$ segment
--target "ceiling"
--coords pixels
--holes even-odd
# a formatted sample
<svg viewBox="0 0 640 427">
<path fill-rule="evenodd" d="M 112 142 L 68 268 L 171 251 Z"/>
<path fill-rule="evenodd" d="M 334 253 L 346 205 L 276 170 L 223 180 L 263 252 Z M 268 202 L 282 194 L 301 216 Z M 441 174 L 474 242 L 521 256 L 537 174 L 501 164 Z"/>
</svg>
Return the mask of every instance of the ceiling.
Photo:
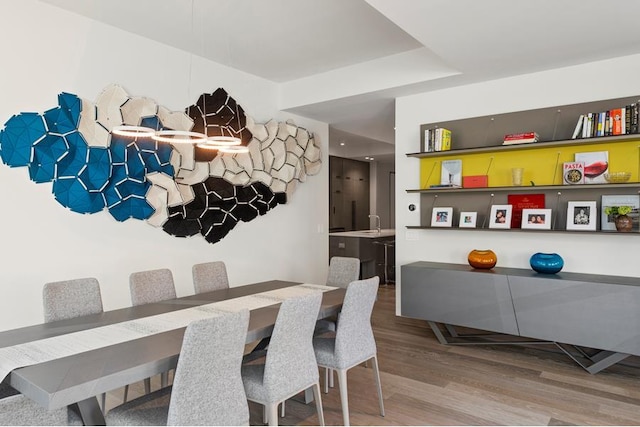
<svg viewBox="0 0 640 427">
<path fill-rule="evenodd" d="M 390 158 L 394 149 L 394 101 L 396 97 L 464 84 L 640 53 L 640 32 L 637 27 L 640 2 L 628 0 L 540 0 L 534 1 L 492 0 L 123 0 L 40 0 L 47 3 L 269 80 L 281 85 L 283 110 L 330 123 L 330 154 L 356 158 L 374 155 L 378 159 Z"/>
</svg>

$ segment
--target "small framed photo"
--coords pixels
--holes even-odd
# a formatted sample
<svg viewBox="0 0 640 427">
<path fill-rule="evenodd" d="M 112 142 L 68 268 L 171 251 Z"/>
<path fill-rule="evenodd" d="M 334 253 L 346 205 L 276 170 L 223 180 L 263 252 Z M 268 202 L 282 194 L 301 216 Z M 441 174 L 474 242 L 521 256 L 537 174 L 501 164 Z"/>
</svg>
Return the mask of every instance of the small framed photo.
<svg viewBox="0 0 640 427">
<path fill-rule="evenodd" d="M 510 229 L 512 212 L 512 205 L 492 205 L 489 220 L 489 228 L 504 229 Z"/>
<path fill-rule="evenodd" d="M 476 226 L 477 216 L 477 212 L 460 212 L 459 227 L 462 228 L 475 228 Z"/>
<path fill-rule="evenodd" d="M 434 207 L 432 212 L 431 223 L 431 227 L 452 227 L 453 207 Z"/>
<path fill-rule="evenodd" d="M 596 209 L 596 201 L 568 201 L 566 230 L 589 230 L 594 231 L 596 230 L 598 213 Z"/>
<path fill-rule="evenodd" d="M 552 209 L 523 209 L 522 214 L 522 218 L 521 229 L 544 229 L 551 230 L 551 219 Z"/>
</svg>

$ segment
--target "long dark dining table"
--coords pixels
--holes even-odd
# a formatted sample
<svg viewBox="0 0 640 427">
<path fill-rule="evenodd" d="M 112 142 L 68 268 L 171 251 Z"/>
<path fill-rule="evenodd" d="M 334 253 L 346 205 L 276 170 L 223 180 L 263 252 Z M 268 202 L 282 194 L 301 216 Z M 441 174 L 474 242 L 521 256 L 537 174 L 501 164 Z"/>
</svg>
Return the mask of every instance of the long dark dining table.
<svg viewBox="0 0 640 427">
<path fill-rule="evenodd" d="M 70 406 L 80 414 L 85 425 L 104 425 L 105 419 L 95 396 L 167 371 L 176 367 L 185 328 L 180 328 L 50 361 L 14 369 L 3 381 L 47 409 L 53 409 Z M 87 316 L 0 332 L 0 348 L 29 342 L 188 308 L 301 284 L 294 282 L 274 280 L 260 283 L 193 295 L 151 304 L 125 308 Z M 278 313 L 279 303 L 251 311 L 246 343 L 259 341 L 270 336 Z M 322 319 L 336 314 L 342 305 L 345 289 L 336 289 L 324 292 L 318 319 Z"/>
</svg>

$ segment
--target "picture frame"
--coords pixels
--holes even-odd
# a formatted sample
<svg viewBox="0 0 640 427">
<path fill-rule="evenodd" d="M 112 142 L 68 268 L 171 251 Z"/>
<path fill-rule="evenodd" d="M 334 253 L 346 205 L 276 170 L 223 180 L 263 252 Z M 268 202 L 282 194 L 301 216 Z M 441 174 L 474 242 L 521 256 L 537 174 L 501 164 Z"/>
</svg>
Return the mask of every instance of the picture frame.
<svg viewBox="0 0 640 427">
<path fill-rule="evenodd" d="M 434 207 L 432 211 L 431 224 L 432 227 L 452 227 L 453 209 L 452 207 Z"/>
<path fill-rule="evenodd" d="M 477 212 L 460 212 L 459 223 L 459 228 L 476 228 L 477 218 Z"/>
<path fill-rule="evenodd" d="M 631 206 L 632 210 L 630 214 L 627 215 L 632 218 L 633 226 L 632 231 L 636 232 L 640 231 L 640 196 L 637 194 L 628 194 L 624 195 L 601 195 L 601 205 L 600 209 L 601 213 L 600 229 L 604 231 L 606 230 L 615 231 L 616 228 L 613 215 L 607 215 L 606 208 L 610 206 Z"/>
<path fill-rule="evenodd" d="M 597 230 L 597 220 L 598 214 L 596 201 L 569 201 L 567 208 L 567 215 L 566 230 L 589 231 L 593 231 Z"/>
<path fill-rule="evenodd" d="M 552 209 L 523 209 L 522 214 L 522 218 L 521 229 L 543 229 L 550 230 L 552 222 Z"/>
<path fill-rule="evenodd" d="M 500 229 L 511 229 L 512 205 L 492 205 L 489 218 L 489 228 Z"/>
</svg>

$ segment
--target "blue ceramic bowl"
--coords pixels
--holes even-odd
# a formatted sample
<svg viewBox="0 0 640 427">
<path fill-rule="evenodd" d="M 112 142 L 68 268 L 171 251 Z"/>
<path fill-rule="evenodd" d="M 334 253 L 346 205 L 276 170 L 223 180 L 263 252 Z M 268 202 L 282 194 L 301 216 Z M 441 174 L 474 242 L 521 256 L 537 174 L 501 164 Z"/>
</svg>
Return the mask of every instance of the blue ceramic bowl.
<svg viewBox="0 0 640 427">
<path fill-rule="evenodd" d="M 533 270 L 539 273 L 548 274 L 554 274 L 562 270 L 564 263 L 563 258 L 559 254 L 555 253 L 536 253 L 530 257 L 530 265 Z"/>
</svg>

